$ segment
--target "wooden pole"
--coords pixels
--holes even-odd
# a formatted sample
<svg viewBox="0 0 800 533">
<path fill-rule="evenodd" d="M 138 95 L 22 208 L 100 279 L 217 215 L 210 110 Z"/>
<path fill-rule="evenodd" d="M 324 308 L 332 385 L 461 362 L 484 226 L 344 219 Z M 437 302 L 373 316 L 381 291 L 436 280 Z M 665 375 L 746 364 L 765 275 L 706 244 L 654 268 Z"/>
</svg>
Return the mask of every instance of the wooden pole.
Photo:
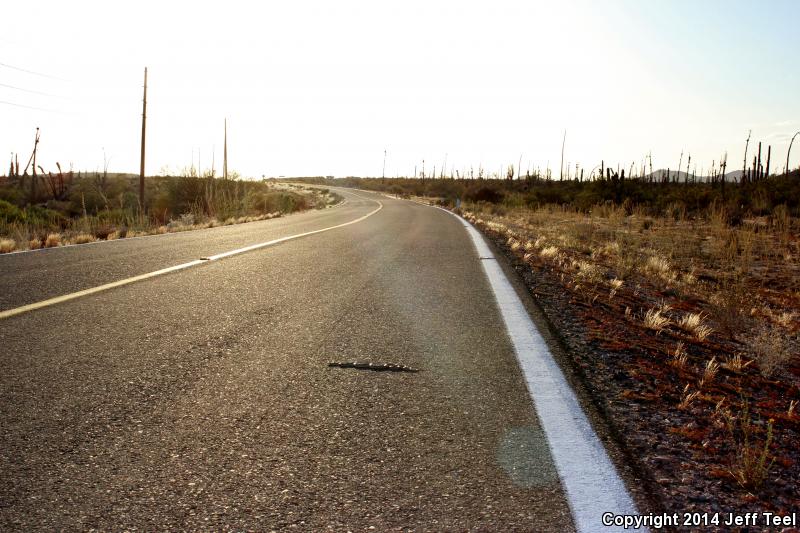
<svg viewBox="0 0 800 533">
<path fill-rule="evenodd" d="M 224 144 L 223 167 L 223 178 L 227 180 L 228 176 L 227 157 L 227 120 L 225 117 L 224 126 Z"/>
<path fill-rule="evenodd" d="M 40 131 L 38 127 L 36 128 L 35 143 L 32 158 L 33 163 L 30 196 L 30 202 L 32 205 L 35 201 L 37 174 L 37 169 L 36 161 L 37 149 L 40 138 Z"/>
<path fill-rule="evenodd" d="M 746 181 L 744 178 L 746 178 L 748 172 L 747 163 L 747 154 L 752 130 L 749 130 L 744 153 L 743 165 L 743 182 Z"/>
<path fill-rule="evenodd" d="M 145 164 L 146 114 L 147 92 L 147 67 L 144 68 L 144 82 L 143 103 L 142 120 L 141 141 L 140 164 L 139 196 L 140 206 L 140 212 L 144 215 L 145 209 L 145 187 L 144 183 L 145 177 Z"/>
</svg>

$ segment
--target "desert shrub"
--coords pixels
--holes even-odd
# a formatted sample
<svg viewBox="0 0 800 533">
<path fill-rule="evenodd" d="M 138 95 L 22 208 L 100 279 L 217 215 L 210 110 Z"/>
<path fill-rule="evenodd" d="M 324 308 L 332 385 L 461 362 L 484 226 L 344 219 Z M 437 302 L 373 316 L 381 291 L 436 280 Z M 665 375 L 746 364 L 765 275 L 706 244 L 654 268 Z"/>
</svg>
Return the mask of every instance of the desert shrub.
<svg viewBox="0 0 800 533">
<path fill-rule="evenodd" d="M 285 191 L 251 191 L 248 195 L 246 201 L 248 210 L 252 213 L 259 214 L 264 214 L 276 212 L 289 213 L 308 208 L 308 200 L 303 196 L 293 192 Z"/>
<path fill-rule="evenodd" d="M 23 210 L 5 200 L 0 200 L 0 220 L 7 223 L 16 223 L 25 221 L 25 215 Z"/>
<path fill-rule="evenodd" d="M 762 326 L 743 336 L 742 340 L 746 347 L 747 352 L 745 355 L 755 360 L 762 374 L 766 377 L 772 376 L 777 371 L 790 363 L 797 353 L 792 347 L 792 340 L 789 333 L 777 327 Z"/>
<path fill-rule="evenodd" d="M 504 195 L 496 189 L 486 186 L 482 186 L 475 189 L 468 190 L 464 196 L 465 199 L 472 202 L 481 202 L 498 203 L 502 200 Z"/>
<path fill-rule="evenodd" d="M 62 225 L 65 221 L 65 217 L 59 213 L 49 209 L 34 205 L 30 205 L 23 209 L 3 200 L 0 200 L 0 221 L 9 224 L 25 224 L 37 226 L 56 225 Z"/>
</svg>

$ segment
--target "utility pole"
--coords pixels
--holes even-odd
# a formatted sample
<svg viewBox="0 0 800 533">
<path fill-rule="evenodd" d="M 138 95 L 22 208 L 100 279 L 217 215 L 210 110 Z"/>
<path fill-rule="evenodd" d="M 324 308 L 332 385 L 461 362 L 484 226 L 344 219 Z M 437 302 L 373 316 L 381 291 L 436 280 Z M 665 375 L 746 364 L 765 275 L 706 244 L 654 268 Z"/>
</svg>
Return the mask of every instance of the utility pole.
<svg viewBox="0 0 800 533">
<path fill-rule="evenodd" d="M 145 209 L 145 187 L 144 183 L 145 177 L 145 149 L 146 127 L 146 114 L 147 92 L 147 67 L 144 68 L 144 87 L 143 100 L 142 123 L 141 142 L 140 165 L 139 195 L 140 205 L 140 213 L 144 215 Z"/>
<path fill-rule="evenodd" d="M 385 180 L 385 168 L 386 156 L 387 152 L 385 148 L 384 153 L 383 167 L 382 174 L 382 180 Z"/>
<path fill-rule="evenodd" d="M 567 132 L 565 128 L 563 139 L 562 142 L 561 160 L 560 171 L 560 181 L 563 180 L 563 166 L 564 154 L 566 135 Z"/>
<path fill-rule="evenodd" d="M 227 120 L 225 117 L 224 126 L 224 144 L 223 167 L 223 179 L 227 180 L 228 176 L 227 157 Z"/>
<path fill-rule="evenodd" d="M 32 155 L 33 166 L 32 171 L 32 175 L 30 196 L 30 202 L 32 205 L 35 201 L 37 174 L 37 169 L 36 161 L 37 149 L 40 139 L 40 132 L 37 126 L 36 131 L 34 149 Z"/>
<path fill-rule="evenodd" d="M 746 182 L 747 172 L 747 154 L 749 146 L 749 142 L 751 137 L 752 130 L 749 130 L 744 153 L 743 164 L 743 170 L 742 179 L 739 181 L 743 183 Z"/>
</svg>

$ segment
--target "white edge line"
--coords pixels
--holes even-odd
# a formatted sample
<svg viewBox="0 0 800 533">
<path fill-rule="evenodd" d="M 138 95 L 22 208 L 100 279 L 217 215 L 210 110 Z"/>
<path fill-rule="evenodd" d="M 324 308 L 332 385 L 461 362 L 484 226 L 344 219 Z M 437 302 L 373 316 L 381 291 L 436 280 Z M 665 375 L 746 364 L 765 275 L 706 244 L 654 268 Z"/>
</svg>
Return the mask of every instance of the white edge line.
<svg viewBox="0 0 800 533">
<path fill-rule="evenodd" d="M 637 516 L 639 511 L 618 474 L 603 445 L 582 409 L 574 393 L 516 292 L 497 261 L 480 261 L 488 279 L 513 346 L 532 401 L 547 438 L 551 454 L 567 497 L 577 531 L 589 533 L 600 531 L 650 531 L 646 528 L 604 526 L 602 520 L 604 514 Z M 428 206 L 440 209 L 457 218 L 467 230 L 480 258 L 495 259 L 482 234 L 463 218 L 448 210 L 435 206 Z"/>
<path fill-rule="evenodd" d="M 320 233 L 358 223 L 375 214 L 383 208 L 383 204 L 379 200 L 367 199 L 378 203 L 378 207 L 374 210 L 363 216 L 348 222 L 320 229 L 284 237 L 265 242 L 252 245 L 181 264 L 94 287 L 3 311 L 0 311 L 0 320 L 67 301 L 75 299 L 133 283 L 146 279 L 181 270 L 262 248 L 298 238 Z"/>
</svg>

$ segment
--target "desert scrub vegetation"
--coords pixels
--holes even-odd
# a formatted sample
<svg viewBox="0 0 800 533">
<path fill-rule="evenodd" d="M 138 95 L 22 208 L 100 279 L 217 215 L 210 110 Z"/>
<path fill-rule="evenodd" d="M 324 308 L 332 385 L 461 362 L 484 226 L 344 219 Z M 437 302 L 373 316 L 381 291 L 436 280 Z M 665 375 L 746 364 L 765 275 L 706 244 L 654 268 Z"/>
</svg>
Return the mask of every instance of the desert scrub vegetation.
<svg viewBox="0 0 800 533">
<path fill-rule="evenodd" d="M 0 254 L 18 250 L 45 248 L 183 231 L 264 220 L 307 209 L 322 209 L 338 203 L 342 198 L 327 189 L 272 181 L 225 180 L 211 177 L 181 176 L 147 177 L 146 184 L 147 214 L 140 213 L 137 194 L 138 178 L 130 175 L 60 173 L 59 187 L 45 187 L 46 180 L 42 180 L 31 201 L 31 176 L 0 176 Z"/>
</svg>

